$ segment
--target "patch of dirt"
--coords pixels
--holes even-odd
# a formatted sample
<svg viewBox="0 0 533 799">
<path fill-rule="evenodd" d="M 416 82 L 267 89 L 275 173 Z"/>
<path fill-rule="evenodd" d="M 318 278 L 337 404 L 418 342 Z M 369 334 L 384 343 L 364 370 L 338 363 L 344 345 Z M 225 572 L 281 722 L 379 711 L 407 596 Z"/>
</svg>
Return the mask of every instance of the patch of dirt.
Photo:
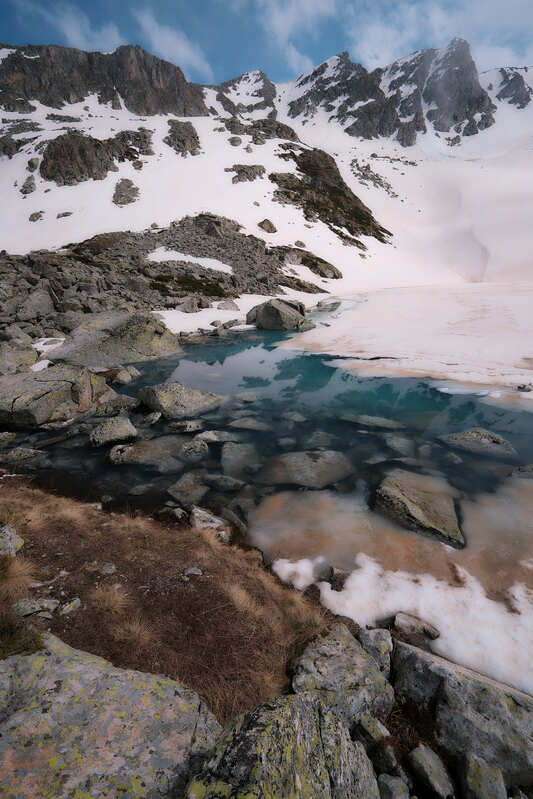
<svg viewBox="0 0 533 799">
<path fill-rule="evenodd" d="M 0 521 L 11 523 L 26 542 L 21 553 L 33 563 L 42 586 L 34 587 L 26 596 L 61 600 L 63 604 L 79 596 L 82 608 L 64 617 L 56 610 L 51 620 L 30 618 L 37 632 L 48 629 L 70 645 L 100 655 L 120 667 L 165 674 L 179 680 L 197 691 L 223 723 L 288 689 L 287 664 L 311 639 L 329 626 L 329 618 L 315 601 L 281 585 L 263 566 L 260 553 L 222 544 L 213 534 L 176 526 L 167 526 L 147 517 L 103 512 L 97 507 L 42 491 L 21 477 L 0 481 Z M 184 575 L 189 568 L 201 570 L 201 574 Z"/>
</svg>

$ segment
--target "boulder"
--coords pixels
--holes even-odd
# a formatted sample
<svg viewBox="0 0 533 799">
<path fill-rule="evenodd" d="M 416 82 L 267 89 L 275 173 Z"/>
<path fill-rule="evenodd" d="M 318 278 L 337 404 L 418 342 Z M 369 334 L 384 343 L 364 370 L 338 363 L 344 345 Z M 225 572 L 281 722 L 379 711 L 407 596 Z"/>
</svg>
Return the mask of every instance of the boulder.
<svg viewBox="0 0 533 799">
<path fill-rule="evenodd" d="M 378 628 L 370 630 L 362 629 L 358 634 L 359 640 L 365 650 L 376 662 L 380 670 L 388 680 L 390 673 L 390 661 L 393 648 L 392 637 L 388 630 Z"/>
<path fill-rule="evenodd" d="M 533 786 L 533 698 L 524 693 L 405 643 L 396 642 L 393 659 L 394 687 L 398 701 L 410 700 L 424 709 L 430 709 L 435 720 L 435 739 L 444 751 L 454 758 L 462 759 L 465 753 L 478 756 L 500 770 L 508 784 Z"/>
<path fill-rule="evenodd" d="M 388 474 L 377 489 L 375 505 L 375 509 L 408 529 L 437 538 L 454 547 L 461 548 L 465 546 L 465 539 L 460 529 L 455 507 L 454 496 L 451 489 L 443 481 L 430 476 L 397 469 Z"/>
<path fill-rule="evenodd" d="M 294 660 L 291 665 L 293 675 L 292 684 L 295 693 L 318 692 L 322 702 L 346 724 L 351 728 L 365 713 L 385 720 L 394 706 L 394 691 L 381 672 L 372 657 L 368 655 L 344 625 L 339 623 L 333 626 L 329 632 L 309 644 L 302 655 Z"/>
<path fill-rule="evenodd" d="M 394 630 L 398 638 L 408 643 L 426 648 L 427 639 L 431 641 L 436 640 L 440 635 L 439 630 L 433 625 L 411 614 L 400 612 L 396 614 L 394 621 Z"/>
<path fill-rule="evenodd" d="M 463 783 L 463 790 L 465 799 L 507 799 L 507 793 L 501 770 L 494 766 L 487 763 L 484 759 L 477 756 L 469 754 L 466 758 Z"/>
<path fill-rule="evenodd" d="M 223 797 L 271 797 L 292 799 L 352 799 L 357 796 L 366 799 L 380 799 L 374 771 L 362 745 L 351 741 L 348 729 L 313 696 L 301 695 L 280 697 L 240 716 L 219 739 L 215 750 L 200 772 L 190 783 L 186 792 L 187 799 L 219 799 Z"/>
<path fill-rule="evenodd" d="M 18 321 L 34 321 L 38 318 L 45 317 L 53 313 L 55 309 L 50 294 L 45 289 L 37 289 L 28 295 L 18 310 L 16 315 Z"/>
<path fill-rule="evenodd" d="M 431 796 L 437 797 L 439 799 L 449 799 L 455 795 L 454 788 L 449 775 L 440 757 L 429 747 L 422 743 L 409 754 L 408 760 L 417 780 L 425 790 L 429 790 Z"/>
<path fill-rule="evenodd" d="M 32 346 L 10 341 L 0 343 L 0 375 L 14 373 L 22 367 L 30 368 L 37 360 L 38 354 Z"/>
<path fill-rule="evenodd" d="M 179 337 L 171 333 L 160 319 L 151 314 L 112 313 L 93 314 L 74 330 L 70 339 L 49 353 L 49 360 L 87 366 L 105 368 L 119 367 L 127 363 L 139 362 L 182 353 Z"/>
<path fill-rule="evenodd" d="M 201 500 L 209 490 L 208 486 L 203 483 L 203 473 L 198 471 L 192 471 L 185 474 L 174 484 L 167 489 L 168 494 L 185 508 L 190 508 Z"/>
<path fill-rule="evenodd" d="M 0 748 L 0 792 L 23 799 L 33 799 L 38 796 L 55 798 L 119 796 L 127 797 L 180 796 L 196 763 L 213 745 L 220 728 L 215 718 L 196 694 L 178 682 L 162 676 L 114 668 L 109 662 L 93 655 L 73 649 L 51 635 L 43 635 L 44 648 L 32 655 L 10 657 L 0 662 L 0 700 L 3 710 L 0 725 L 2 744 Z"/>
<path fill-rule="evenodd" d="M 391 776 L 387 774 L 383 774 L 378 777 L 378 785 L 380 793 L 380 799 L 409 799 L 410 796 L 408 787 L 404 781 L 400 778 Z"/>
<path fill-rule="evenodd" d="M 506 460 L 517 460 L 518 454 L 514 447 L 505 439 L 499 435 L 481 428 L 475 428 L 459 433 L 451 434 L 440 438 L 440 441 L 451 448 L 466 452 L 470 454 Z"/>
<path fill-rule="evenodd" d="M 246 324 L 255 324 L 259 329 L 272 330 L 297 330 L 308 324 L 305 318 L 305 308 L 302 303 L 298 308 L 282 299 L 273 299 L 252 308 L 248 313 L 246 319 Z"/>
<path fill-rule="evenodd" d="M 152 410 L 161 412 L 165 418 L 176 419 L 185 419 L 203 414 L 215 409 L 220 405 L 224 398 L 223 396 L 204 391 L 189 388 L 180 382 L 175 381 L 142 388 L 139 393 L 139 397 L 144 404 Z"/>
<path fill-rule="evenodd" d="M 330 450 L 322 450 L 306 452 L 290 452 L 270 458 L 255 478 L 256 482 L 272 485 L 297 485 L 315 489 L 320 489 L 344 479 L 353 473 L 354 467 L 342 452 Z"/>
<path fill-rule="evenodd" d="M 231 533 L 227 521 L 215 515 L 203 508 L 199 507 L 193 505 L 190 515 L 190 524 L 194 529 L 216 533 L 222 539 L 226 541 L 230 541 Z"/>
<path fill-rule="evenodd" d="M 138 433 L 135 427 L 127 417 L 118 416 L 105 421 L 95 427 L 90 434 L 90 441 L 95 446 L 102 446 L 107 444 L 125 441 L 137 437 Z"/>
<path fill-rule="evenodd" d="M 169 131 L 167 136 L 163 140 L 166 144 L 183 157 L 190 155 L 194 156 L 200 154 L 200 141 L 196 130 L 191 122 L 174 119 L 170 119 L 168 122 Z"/>
<path fill-rule="evenodd" d="M 170 435 L 146 440 L 137 441 L 129 445 L 120 444 L 113 447 L 109 453 L 108 457 L 111 463 L 118 465 L 123 464 L 133 464 L 162 473 L 168 473 L 179 472 L 183 470 L 183 464 L 179 457 L 182 448 L 187 439 L 178 435 Z"/>
<path fill-rule="evenodd" d="M 131 179 L 123 178 L 116 183 L 112 199 L 113 203 L 119 206 L 127 205 L 135 202 L 138 198 L 140 190 L 133 182 Z"/>
<path fill-rule="evenodd" d="M 17 552 L 24 546 L 24 540 L 20 537 L 12 526 L 8 524 L 0 522 L 0 556 L 16 557 Z"/>
<path fill-rule="evenodd" d="M 254 471 L 261 467 L 261 463 L 258 453 L 254 445 L 230 442 L 226 442 L 222 448 L 221 460 L 223 473 L 234 478 L 246 481 Z"/>
<path fill-rule="evenodd" d="M 69 420 L 89 412 L 94 412 L 102 402 L 116 396 L 115 392 L 108 387 L 104 378 L 87 370 L 67 365 L 57 365 L 40 372 L 23 373 L 0 378 L 0 422 L 19 427 L 35 427 L 47 423 Z"/>
<path fill-rule="evenodd" d="M 258 223 L 258 227 L 268 233 L 276 233 L 277 229 L 273 223 L 269 219 L 265 219 Z"/>
</svg>

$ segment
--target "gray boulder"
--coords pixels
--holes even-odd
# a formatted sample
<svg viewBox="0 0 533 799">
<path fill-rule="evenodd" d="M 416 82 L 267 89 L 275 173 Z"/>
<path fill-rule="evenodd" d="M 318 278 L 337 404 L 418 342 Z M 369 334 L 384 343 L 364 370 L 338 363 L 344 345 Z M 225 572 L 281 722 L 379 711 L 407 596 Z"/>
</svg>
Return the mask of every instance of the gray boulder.
<svg viewBox="0 0 533 799">
<path fill-rule="evenodd" d="M 160 319 L 151 314 L 130 314 L 122 313 L 111 313 L 93 314 L 74 330 L 70 339 L 49 354 L 49 360 L 87 366 L 105 368 L 119 367 L 127 363 L 139 362 L 181 353 L 182 349 L 178 337 L 171 333 Z"/>
<path fill-rule="evenodd" d="M 427 648 L 427 640 L 434 641 L 440 636 L 439 630 L 433 625 L 411 614 L 400 612 L 396 614 L 394 621 L 394 630 L 398 638 L 406 642 L 423 648 Z"/>
<path fill-rule="evenodd" d="M 3 710 L 0 725 L 2 744 L 0 748 L 0 792 L 22 798 L 52 796 L 56 799 L 78 796 L 170 797 L 180 795 L 196 763 L 213 745 L 220 726 L 196 693 L 175 681 L 162 676 L 118 669 L 103 659 L 71 648 L 51 635 L 43 635 L 44 649 L 28 656 L 14 656 L 0 662 L 0 700 Z"/>
<path fill-rule="evenodd" d="M 378 785 L 380 793 L 380 799 L 409 799 L 409 789 L 403 780 L 399 778 L 384 774 L 378 777 Z"/>
<path fill-rule="evenodd" d="M 309 644 L 302 655 L 294 660 L 291 665 L 293 676 L 292 683 L 295 693 L 318 692 L 322 702 L 344 722 L 350 727 L 359 720 L 362 714 L 370 714 L 380 719 L 387 718 L 394 704 L 394 691 L 381 672 L 372 657 L 368 655 L 344 625 L 339 623 L 332 627 L 330 631 Z"/>
<path fill-rule="evenodd" d="M 501 770 L 508 784 L 533 785 L 533 698 L 524 693 L 405 643 L 396 642 L 393 660 L 394 686 L 398 700 L 410 700 L 425 709 L 430 709 L 435 719 L 435 734 L 437 743 L 451 756 L 462 760 L 466 752 L 479 757 Z"/>
<path fill-rule="evenodd" d="M 139 188 L 135 185 L 131 179 L 124 178 L 119 180 L 116 184 L 113 196 L 113 203 L 119 206 L 129 205 L 137 200 L 140 192 Z"/>
<path fill-rule="evenodd" d="M 272 485 L 297 485 L 315 489 L 320 489 L 344 479 L 353 473 L 354 469 L 350 461 L 340 452 L 329 450 L 306 452 L 291 452 L 270 458 L 263 468 L 255 478 L 256 482 Z"/>
<path fill-rule="evenodd" d="M 192 508 L 192 506 L 198 504 L 209 490 L 208 486 L 203 481 L 203 473 L 199 471 L 190 471 L 185 474 L 175 483 L 167 489 L 168 494 L 185 508 Z"/>
<path fill-rule="evenodd" d="M 421 743 L 420 745 L 409 754 L 409 763 L 417 779 L 423 788 L 430 791 L 431 796 L 439 797 L 437 799 L 449 799 L 454 796 L 454 788 L 448 773 L 440 757 L 429 747 Z"/>
<path fill-rule="evenodd" d="M 390 673 L 390 661 L 393 648 L 392 637 L 388 630 L 378 628 L 369 630 L 363 629 L 358 633 L 359 640 L 365 650 L 376 662 L 380 670 L 388 680 Z"/>
<path fill-rule="evenodd" d="M 366 799 L 380 799 L 374 771 L 362 745 L 351 741 L 348 729 L 313 696 L 302 695 L 280 697 L 240 716 L 220 737 L 213 755 L 208 759 L 200 773 L 190 783 L 186 792 L 187 799 L 218 799 L 222 797 L 292 797 L 300 799 L 351 799 L 359 797 Z"/>
<path fill-rule="evenodd" d="M 253 307 L 248 313 L 246 319 L 246 324 L 255 324 L 259 329 L 274 330 L 296 330 L 300 329 L 305 325 L 309 325 L 305 318 L 305 306 L 301 303 L 295 304 L 279 299 L 273 299 Z"/>
<path fill-rule="evenodd" d="M 16 316 L 18 321 L 35 321 L 36 318 L 44 317 L 54 313 L 54 305 L 49 293 L 43 289 L 37 289 L 28 295 L 19 308 Z"/>
<path fill-rule="evenodd" d="M 184 158 L 189 154 L 194 156 L 200 154 L 200 141 L 196 130 L 191 122 L 174 119 L 168 120 L 169 134 L 162 140 Z"/>
<path fill-rule="evenodd" d="M 474 755 L 468 755 L 466 759 L 463 783 L 463 790 L 465 799 L 507 799 L 507 793 L 501 770 L 494 766 L 487 763 L 484 759 Z"/>
<path fill-rule="evenodd" d="M 506 460 L 517 460 L 518 454 L 513 446 L 505 439 L 497 434 L 491 432 L 480 428 L 475 428 L 459 433 L 452 434 L 439 438 L 442 442 L 451 448 L 466 452 L 470 454 L 477 455 Z"/>
<path fill-rule="evenodd" d="M 375 506 L 378 511 L 391 518 L 402 526 L 414 531 L 435 537 L 456 548 L 465 547 L 465 540 L 460 529 L 455 508 L 454 496 L 451 489 L 447 490 L 441 481 L 429 476 L 397 469 L 389 473 L 377 489 Z"/>
<path fill-rule="evenodd" d="M 0 423 L 5 423 L 19 427 L 34 427 L 47 423 L 69 420 L 95 410 L 104 401 L 116 396 L 114 391 L 108 387 L 104 378 L 88 370 L 66 365 L 55 365 L 41 372 L 32 372 L 0 377 Z"/>
<path fill-rule="evenodd" d="M 138 433 L 135 427 L 127 417 L 118 416 L 103 422 L 95 427 L 90 434 L 90 441 L 95 446 L 102 446 L 107 444 L 125 441 L 137 437 Z"/>
<path fill-rule="evenodd" d="M 132 444 L 119 444 L 113 447 L 109 453 L 108 457 L 111 463 L 118 465 L 123 464 L 133 464 L 162 473 L 171 473 L 183 471 L 183 462 L 178 458 L 186 440 L 184 436 L 170 435 L 147 440 L 136 441 Z"/>
<path fill-rule="evenodd" d="M 141 401 L 152 410 L 161 412 L 165 418 L 176 419 L 186 419 L 206 413 L 217 408 L 225 398 L 223 396 L 190 388 L 178 381 L 143 387 L 138 394 Z"/>
<path fill-rule="evenodd" d="M 14 373 L 23 367 L 28 368 L 34 364 L 37 360 L 38 354 L 32 346 L 10 341 L 0 343 L 0 375 Z"/>
</svg>

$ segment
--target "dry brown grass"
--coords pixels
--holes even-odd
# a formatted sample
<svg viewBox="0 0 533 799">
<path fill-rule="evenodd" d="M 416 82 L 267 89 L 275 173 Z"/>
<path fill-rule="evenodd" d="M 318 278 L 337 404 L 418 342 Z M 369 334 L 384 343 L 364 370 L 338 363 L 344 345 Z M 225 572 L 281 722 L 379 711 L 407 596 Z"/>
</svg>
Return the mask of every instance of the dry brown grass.
<svg viewBox="0 0 533 799">
<path fill-rule="evenodd" d="M 55 615 L 50 625 L 53 632 L 71 645 L 106 658 L 119 667 L 165 674 L 181 681 L 199 693 L 222 722 L 285 691 L 289 685 L 286 666 L 314 635 L 325 630 L 331 620 L 315 601 L 282 585 L 277 578 L 263 568 L 260 553 L 225 545 L 209 533 L 167 526 L 145 517 L 102 512 L 80 502 L 40 491 L 21 479 L 0 482 L 0 508 L 10 506 L 10 521 L 25 540 L 25 552 L 41 570 L 48 568 L 50 579 L 65 569 L 69 574 L 54 582 L 51 596 L 82 599 L 82 609 L 68 616 Z M 112 561 L 118 569 L 111 578 L 102 577 L 99 566 Z M 204 574 L 181 580 L 186 568 L 197 565 Z M 111 584 L 120 582 L 120 590 Z"/>
<path fill-rule="evenodd" d="M 36 571 L 35 566 L 31 561 L 19 555 L 15 557 L 0 557 L 0 603 L 11 603 L 19 599 L 27 593 L 36 578 Z"/>
<path fill-rule="evenodd" d="M 105 584 L 97 586 L 89 592 L 89 600 L 94 607 L 103 614 L 122 614 L 128 606 L 128 598 L 121 587 L 116 585 Z"/>
</svg>

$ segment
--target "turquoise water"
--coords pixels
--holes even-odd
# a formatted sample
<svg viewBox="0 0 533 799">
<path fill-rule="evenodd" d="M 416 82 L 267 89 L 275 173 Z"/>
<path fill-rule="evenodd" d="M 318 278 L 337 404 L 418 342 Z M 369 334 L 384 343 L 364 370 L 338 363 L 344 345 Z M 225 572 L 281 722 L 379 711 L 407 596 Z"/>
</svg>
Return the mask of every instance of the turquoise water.
<svg viewBox="0 0 533 799">
<path fill-rule="evenodd" d="M 206 429 L 222 429 L 238 416 L 253 415 L 270 428 L 266 432 L 240 431 L 241 441 L 254 443 L 262 460 L 284 451 L 316 448 L 311 437 L 317 432 L 335 437 L 332 444 L 322 448 L 343 450 L 357 468 L 352 481 L 363 480 L 372 488 L 391 467 L 391 461 L 404 461 L 409 468 L 435 469 L 444 474 L 454 486 L 469 494 L 495 489 L 511 470 L 486 460 L 464 457 L 461 464 L 451 463 L 442 448 L 437 448 L 420 462 L 420 447 L 444 434 L 479 426 L 501 434 L 517 448 L 523 464 L 533 462 L 533 416 L 525 412 L 491 405 L 475 393 L 449 394 L 433 381 L 406 378 L 362 377 L 339 366 L 340 361 L 325 355 L 309 354 L 278 347 L 278 343 L 289 336 L 255 331 L 229 334 L 226 338 L 206 344 L 187 344 L 181 357 L 136 364 L 142 373 L 140 378 L 123 388 L 121 392 L 135 396 L 143 385 L 178 380 L 193 388 L 211 391 L 232 398 L 218 410 L 204 417 Z M 166 489 L 179 478 L 177 474 L 154 474 L 154 470 L 132 465 L 112 466 L 107 459 L 107 448 L 92 449 L 86 433 L 46 448 L 50 462 L 42 472 L 54 486 L 76 485 L 75 493 L 97 499 L 105 492 L 131 504 L 159 504 L 167 498 Z M 386 440 L 386 432 L 343 421 L 340 416 L 347 413 L 384 417 L 401 423 L 405 428 L 397 433 L 402 441 Z M 149 428 L 142 428 L 141 435 L 149 438 L 169 434 L 168 422 L 162 420 Z M 220 446 L 212 445 L 207 469 L 220 472 Z M 50 434 L 38 433 L 18 441 L 38 448 Z M 243 392 L 253 392 L 255 400 L 245 402 L 237 396 Z M 135 495 L 135 487 L 149 482 L 151 489 Z M 288 415 L 296 412 L 301 416 L 296 424 Z M 142 418 L 133 415 L 134 424 Z"/>
</svg>

